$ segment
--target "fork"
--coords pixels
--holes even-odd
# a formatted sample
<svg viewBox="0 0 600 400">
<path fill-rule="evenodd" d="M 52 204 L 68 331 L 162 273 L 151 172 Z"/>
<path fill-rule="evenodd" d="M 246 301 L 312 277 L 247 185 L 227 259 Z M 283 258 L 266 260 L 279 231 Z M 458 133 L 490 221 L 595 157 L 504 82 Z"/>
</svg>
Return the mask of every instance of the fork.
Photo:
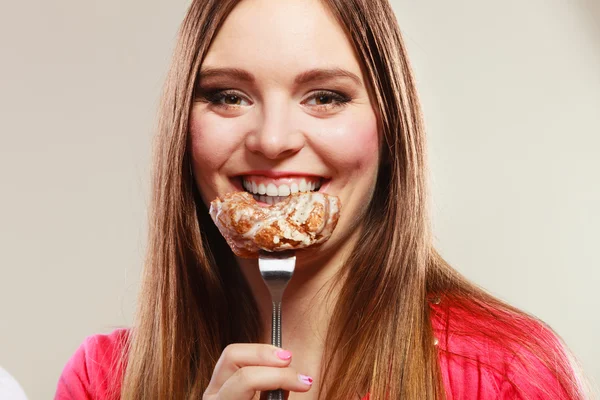
<svg viewBox="0 0 600 400">
<path fill-rule="evenodd" d="M 261 275 L 271 295 L 272 301 L 272 315 L 271 344 L 278 347 L 282 348 L 281 309 L 281 305 L 283 293 L 294 272 L 296 258 L 294 250 L 288 250 L 276 252 L 269 252 L 261 250 L 259 254 L 258 262 Z M 284 394 L 282 388 L 268 392 L 267 400 L 284 400 Z"/>
</svg>

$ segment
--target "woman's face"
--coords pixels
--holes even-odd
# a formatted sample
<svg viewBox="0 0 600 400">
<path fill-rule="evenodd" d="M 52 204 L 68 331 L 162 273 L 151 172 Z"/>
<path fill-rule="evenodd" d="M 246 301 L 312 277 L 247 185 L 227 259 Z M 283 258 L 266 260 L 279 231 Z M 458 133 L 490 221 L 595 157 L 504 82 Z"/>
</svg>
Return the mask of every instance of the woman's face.
<svg viewBox="0 0 600 400">
<path fill-rule="evenodd" d="M 316 251 L 328 251 L 340 246 L 356 229 L 372 197 L 379 161 L 379 146 L 376 116 L 369 99 L 367 88 L 358 60 L 344 31 L 318 0 L 245 0 L 239 3 L 225 21 L 209 49 L 198 78 L 198 95 L 191 111 L 190 129 L 195 180 L 205 203 L 231 192 L 246 190 L 254 192 L 258 201 L 269 204 L 280 200 L 277 196 L 286 196 L 295 191 L 318 190 L 339 197 L 342 205 L 340 219 L 331 239 Z"/>
</svg>

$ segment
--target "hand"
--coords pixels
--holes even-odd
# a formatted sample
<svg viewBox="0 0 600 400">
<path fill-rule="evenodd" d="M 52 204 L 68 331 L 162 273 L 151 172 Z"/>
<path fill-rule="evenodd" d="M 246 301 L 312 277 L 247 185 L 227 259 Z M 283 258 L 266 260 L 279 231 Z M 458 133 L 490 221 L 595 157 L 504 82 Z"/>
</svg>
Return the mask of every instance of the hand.
<svg viewBox="0 0 600 400">
<path fill-rule="evenodd" d="M 311 388 L 312 378 L 297 373 L 293 368 L 289 367 L 291 360 L 291 353 L 271 345 L 265 344 L 231 344 L 224 349 L 216 365 L 210 382 L 203 396 L 203 400 L 252 400 L 258 391 L 267 391 L 279 389 L 296 392 L 306 392 Z"/>
</svg>

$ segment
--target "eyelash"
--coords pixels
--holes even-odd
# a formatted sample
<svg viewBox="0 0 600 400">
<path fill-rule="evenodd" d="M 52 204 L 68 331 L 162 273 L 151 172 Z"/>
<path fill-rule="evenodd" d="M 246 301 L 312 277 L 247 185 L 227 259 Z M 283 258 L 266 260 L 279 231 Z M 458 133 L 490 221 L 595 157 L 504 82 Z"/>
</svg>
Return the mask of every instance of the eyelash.
<svg viewBox="0 0 600 400">
<path fill-rule="evenodd" d="M 327 90 L 318 90 L 311 95 L 308 99 L 313 99 L 321 97 L 330 97 L 337 103 L 332 103 L 320 105 L 316 105 L 316 107 L 323 107 L 324 109 L 328 109 L 342 107 L 349 103 L 352 99 L 350 97 L 338 92 Z"/>
<path fill-rule="evenodd" d="M 235 105 L 230 105 L 221 103 L 226 97 L 231 96 L 235 96 L 243 99 L 244 97 L 237 92 L 232 90 L 223 90 L 217 89 L 219 90 L 214 90 L 205 92 L 200 94 L 201 100 L 208 102 L 215 106 L 224 108 L 229 109 L 233 109 L 239 107 Z"/>
<path fill-rule="evenodd" d="M 211 105 L 228 110 L 236 109 L 240 107 L 239 105 L 231 105 L 222 103 L 223 100 L 229 96 L 234 96 L 245 100 L 245 97 L 235 90 L 219 89 L 204 92 L 200 91 L 199 96 L 202 101 L 209 102 Z M 329 110 L 347 105 L 352 99 L 348 96 L 339 92 L 328 90 L 317 90 L 310 95 L 305 101 L 315 99 L 321 97 L 329 97 L 332 99 L 332 103 L 317 105 L 312 106 L 322 110 Z"/>
</svg>

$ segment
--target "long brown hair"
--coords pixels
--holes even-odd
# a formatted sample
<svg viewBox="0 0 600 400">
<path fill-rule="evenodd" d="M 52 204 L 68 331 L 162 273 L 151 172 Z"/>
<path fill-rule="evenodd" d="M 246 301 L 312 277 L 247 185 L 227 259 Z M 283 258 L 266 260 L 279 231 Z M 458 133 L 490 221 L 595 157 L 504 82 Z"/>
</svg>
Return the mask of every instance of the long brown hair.
<svg viewBox="0 0 600 400">
<path fill-rule="evenodd" d="M 467 309 L 471 315 L 490 316 L 509 327 L 526 315 L 493 298 L 455 272 L 433 249 L 429 223 L 425 133 L 412 73 L 394 14 L 387 0 L 323 0 L 327 7 L 345 30 L 360 60 L 370 88 L 382 138 L 382 156 L 374 196 L 368 209 L 361 237 L 337 278 L 341 287 L 326 340 L 320 398 L 331 400 L 346 400 L 369 392 L 372 399 L 442 399 L 444 392 L 431 321 L 434 314 L 427 300 L 433 295 L 443 296 L 444 300 Z M 125 399 L 199 399 L 206 388 L 221 352 L 229 343 L 258 342 L 262 336 L 258 308 L 230 250 L 216 230 L 200 197 L 192 176 L 188 126 L 196 76 L 211 41 L 238 0 L 194 0 L 182 24 L 172 65 L 165 87 L 161 108 L 155 155 L 148 249 L 136 321 L 123 354 L 124 375 L 121 396 Z M 541 344 L 527 342 L 526 346 L 556 373 L 562 386 L 569 389 L 575 398 L 582 398 L 567 361 L 557 366 Z M 495 337 L 499 342 L 520 341 L 523 335 Z"/>
</svg>

